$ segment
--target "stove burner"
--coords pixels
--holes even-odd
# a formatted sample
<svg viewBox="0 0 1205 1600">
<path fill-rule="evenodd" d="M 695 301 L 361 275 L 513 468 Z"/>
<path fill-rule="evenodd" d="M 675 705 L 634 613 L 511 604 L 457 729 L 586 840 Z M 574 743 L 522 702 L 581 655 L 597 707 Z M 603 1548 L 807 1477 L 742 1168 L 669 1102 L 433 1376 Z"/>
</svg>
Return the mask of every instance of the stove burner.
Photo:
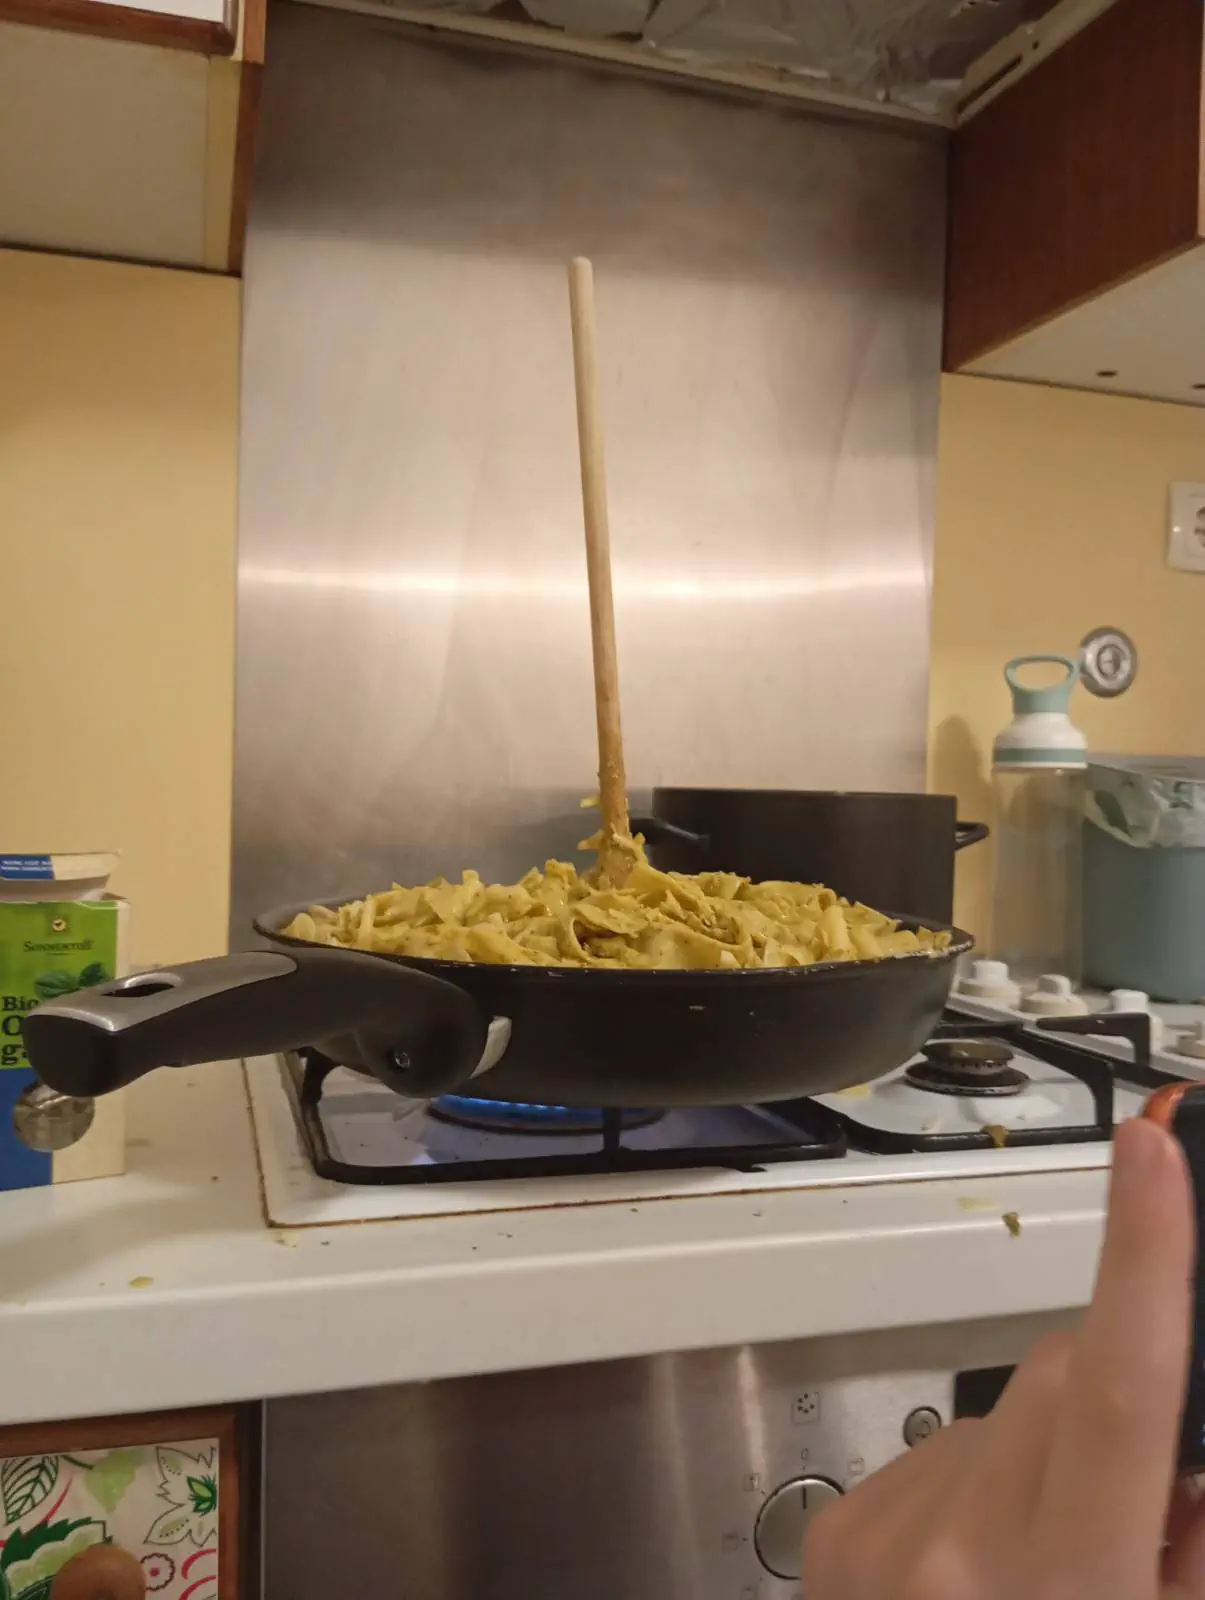
<svg viewBox="0 0 1205 1600">
<path fill-rule="evenodd" d="M 598 1134 L 604 1127 L 604 1112 L 599 1109 L 505 1101 L 458 1095 L 445 1095 L 430 1103 L 429 1113 L 439 1120 L 457 1125 L 489 1132 L 547 1135 Z M 664 1114 L 658 1110 L 625 1110 L 615 1113 L 620 1131 L 628 1131 L 654 1124 Z"/>
<path fill-rule="evenodd" d="M 912 1064 L 905 1070 L 905 1080 L 913 1086 L 931 1092 L 955 1096 L 1004 1097 L 1019 1094 L 1030 1081 L 1027 1073 L 1012 1065 L 1013 1053 L 1003 1042 L 987 1039 L 941 1039 L 932 1041 L 923 1049 L 924 1061 Z"/>
</svg>

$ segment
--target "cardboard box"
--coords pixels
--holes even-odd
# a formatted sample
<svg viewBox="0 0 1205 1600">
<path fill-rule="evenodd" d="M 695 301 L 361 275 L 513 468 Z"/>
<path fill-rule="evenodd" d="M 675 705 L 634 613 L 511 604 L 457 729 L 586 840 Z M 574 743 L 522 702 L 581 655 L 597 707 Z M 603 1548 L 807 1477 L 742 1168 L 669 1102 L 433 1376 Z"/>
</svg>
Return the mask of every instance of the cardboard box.
<svg viewBox="0 0 1205 1600">
<path fill-rule="evenodd" d="M 22 1017 L 40 1001 L 109 980 L 128 971 L 128 903 L 103 889 L 117 858 L 111 853 L 90 855 L 0 856 L 0 1191 L 123 1173 L 125 1164 L 125 1104 L 121 1092 L 91 1101 L 67 1101 L 43 1088 L 27 1061 L 21 1035 Z"/>
</svg>

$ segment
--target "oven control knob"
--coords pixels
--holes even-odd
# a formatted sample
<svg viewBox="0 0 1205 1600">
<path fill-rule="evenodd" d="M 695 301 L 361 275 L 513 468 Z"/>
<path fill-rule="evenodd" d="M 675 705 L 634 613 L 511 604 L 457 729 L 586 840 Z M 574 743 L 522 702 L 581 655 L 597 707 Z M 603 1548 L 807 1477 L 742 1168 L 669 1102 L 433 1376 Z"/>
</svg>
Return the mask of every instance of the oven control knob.
<svg viewBox="0 0 1205 1600">
<path fill-rule="evenodd" d="M 1115 1014 L 1145 1014 L 1149 1020 L 1151 1050 L 1162 1050 L 1165 1040 L 1165 1028 L 1162 1018 L 1152 1011 L 1149 995 L 1142 991 L 1130 989 L 1113 989 L 1109 996 L 1108 1012 Z"/>
<path fill-rule="evenodd" d="M 1190 1031 L 1182 1032 L 1178 1037 L 1176 1044 L 1176 1049 L 1178 1053 L 1200 1059 L 1205 1059 L 1205 1022 L 1198 1022 Z"/>
<path fill-rule="evenodd" d="M 1087 1014 L 1087 1004 L 1083 997 L 1075 992 L 1069 977 L 1057 974 L 1046 974 L 1039 977 L 1036 987 L 1024 994 L 1020 1002 L 1020 1011 L 1032 1015 L 1052 1017 L 1076 1016 Z"/>
<path fill-rule="evenodd" d="M 754 1540 L 756 1552 L 762 1564 L 771 1574 L 784 1579 L 798 1579 L 801 1575 L 803 1546 L 807 1526 L 811 1519 L 840 1496 L 843 1490 L 824 1478 L 809 1476 L 795 1479 L 777 1488 L 763 1504 L 755 1527 Z"/>
<path fill-rule="evenodd" d="M 1016 1009 L 1020 996 L 1020 986 L 1011 979 L 1008 967 L 1003 961 L 980 959 L 971 963 L 969 973 L 958 979 L 956 986 L 957 992 L 965 997 L 996 1004 L 1007 1009 Z"/>
<path fill-rule="evenodd" d="M 911 1411 L 905 1419 L 903 1427 L 903 1438 L 909 1448 L 914 1448 L 937 1433 L 942 1428 L 942 1418 L 934 1408 L 927 1406 L 920 1406 Z"/>
</svg>

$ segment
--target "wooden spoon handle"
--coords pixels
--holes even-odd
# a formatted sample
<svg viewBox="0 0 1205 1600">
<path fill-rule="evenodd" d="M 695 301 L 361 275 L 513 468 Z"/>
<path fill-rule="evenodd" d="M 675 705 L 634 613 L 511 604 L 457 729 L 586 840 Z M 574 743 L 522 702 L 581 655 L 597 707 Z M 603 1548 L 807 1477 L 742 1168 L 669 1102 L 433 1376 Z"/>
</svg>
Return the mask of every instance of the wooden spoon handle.
<svg viewBox="0 0 1205 1600">
<path fill-rule="evenodd" d="M 574 258 L 568 266 L 579 448 L 589 591 L 598 748 L 602 839 L 599 861 L 604 874 L 617 884 L 626 879 L 631 854 L 614 849 L 616 844 L 630 838 L 621 720 L 611 572 L 610 541 L 605 476 L 592 265 L 586 258 Z"/>
</svg>

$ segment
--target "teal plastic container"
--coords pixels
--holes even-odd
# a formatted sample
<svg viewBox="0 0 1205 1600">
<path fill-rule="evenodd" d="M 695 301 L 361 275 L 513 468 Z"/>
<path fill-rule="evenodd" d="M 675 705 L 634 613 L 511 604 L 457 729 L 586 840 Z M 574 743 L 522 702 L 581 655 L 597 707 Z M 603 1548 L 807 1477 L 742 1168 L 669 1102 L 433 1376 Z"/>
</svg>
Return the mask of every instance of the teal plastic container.
<svg viewBox="0 0 1205 1600">
<path fill-rule="evenodd" d="M 994 828 L 996 841 L 991 954 L 1008 965 L 1012 978 L 1024 992 L 1035 987 L 1044 974 L 1060 974 L 1077 986 L 1082 974 L 1081 899 L 1081 852 L 1086 740 L 1069 716 L 1070 699 L 1080 676 L 1077 662 L 1057 655 L 1034 655 L 1012 659 L 1003 670 L 1012 699 L 1012 722 L 996 736 L 993 747 Z M 1056 681 L 1034 684 L 1028 681 L 1033 667 L 1058 670 Z"/>
<path fill-rule="evenodd" d="M 1193 1003 L 1205 998 L 1205 758 L 1110 758 L 1093 761 L 1087 772 L 1083 850 L 1083 925 L 1085 981 L 1103 988 L 1136 988 L 1163 1002 Z"/>
</svg>

